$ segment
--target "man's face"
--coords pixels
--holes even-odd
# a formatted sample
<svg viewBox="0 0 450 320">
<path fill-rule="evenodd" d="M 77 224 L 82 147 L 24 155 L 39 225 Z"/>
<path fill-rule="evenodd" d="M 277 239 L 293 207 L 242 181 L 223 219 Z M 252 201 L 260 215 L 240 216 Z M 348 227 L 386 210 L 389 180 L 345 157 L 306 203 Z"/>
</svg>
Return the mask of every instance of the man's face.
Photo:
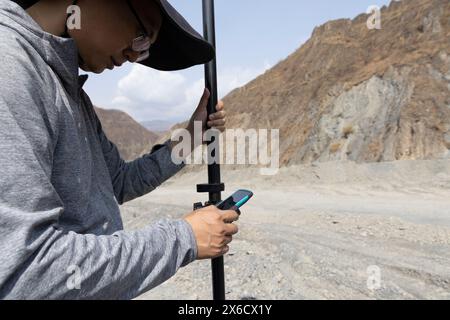
<svg viewBox="0 0 450 320">
<path fill-rule="evenodd" d="M 76 42 L 81 60 L 80 61 L 80 68 L 86 71 L 97 73 L 103 72 L 106 68 L 112 69 L 115 64 L 120 65 L 126 61 L 135 62 L 140 53 L 131 50 L 133 39 L 141 35 L 143 30 L 139 22 L 125 0 L 81 0 L 77 2 L 81 10 L 81 29 L 77 29 L 69 30 L 69 34 Z M 161 27 L 163 18 L 159 7 L 155 2 L 148 0 L 129 0 L 145 27 L 146 31 L 150 38 L 152 44 L 156 41 Z"/>
</svg>

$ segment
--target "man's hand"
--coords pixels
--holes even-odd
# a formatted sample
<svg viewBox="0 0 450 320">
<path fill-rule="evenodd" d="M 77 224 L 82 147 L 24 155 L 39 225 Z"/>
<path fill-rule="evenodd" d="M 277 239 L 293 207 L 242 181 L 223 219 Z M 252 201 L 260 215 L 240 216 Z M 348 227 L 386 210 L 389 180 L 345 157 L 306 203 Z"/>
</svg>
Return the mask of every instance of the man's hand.
<svg viewBox="0 0 450 320">
<path fill-rule="evenodd" d="M 197 259 L 209 259 L 221 256 L 229 251 L 229 247 L 228 245 L 232 240 L 232 235 L 238 233 L 238 228 L 233 222 L 238 220 L 239 216 L 236 211 L 230 210 L 221 210 L 212 205 L 195 211 L 183 217 L 191 226 L 194 232 L 197 244 L 198 252 Z"/>
<path fill-rule="evenodd" d="M 224 105 L 223 101 L 219 101 L 216 107 L 216 112 L 210 115 L 208 120 L 207 111 L 207 106 L 210 95 L 209 89 L 205 88 L 203 95 L 200 101 L 198 106 L 194 112 L 192 116 L 186 129 L 188 130 L 191 136 L 192 141 L 194 142 L 194 124 L 195 121 L 202 121 L 202 138 L 204 133 L 209 128 L 213 128 L 218 130 L 221 132 L 225 131 L 226 116 L 226 112 L 224 110 Z M 193 150 L 199 145 L 193 145 Z"/>
</svg>

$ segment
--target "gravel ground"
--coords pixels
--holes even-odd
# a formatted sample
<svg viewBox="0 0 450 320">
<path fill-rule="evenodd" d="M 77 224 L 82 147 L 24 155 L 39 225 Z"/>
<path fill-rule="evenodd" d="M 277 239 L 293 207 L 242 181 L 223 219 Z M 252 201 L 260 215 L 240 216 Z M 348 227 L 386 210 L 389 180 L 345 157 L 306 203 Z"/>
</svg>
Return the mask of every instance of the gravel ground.
<svg viewBox="0 0 450 320">
<path fill-rule="evenodd" d="M 239 222 L 240 232 L 235 237 L 230 251 L 225 257 L 225 267 L 227 299 L 450 299 L 450 162 L 434 161 L 412 161 L 386 164 L 327 163 L 283 169 L 277 176 L 267 177 L 259 176 L 250 170 L 224 171 L 223 179 L 226 183 L 225 197 L 237 188 L 250 188 L 256 195 L 243 209 Z M 150 194 L 121 206 L 126 229 L 135 229 L 164 217 L 177 218 L 190 211 L 193 202 L 205 200 L 205 196 L 195 193 L 195 183 L 205 182 L 205 172 L 178 175 Z M 164 284 L 142 295 L 137 299 L 211 299 L 210 261 L 196 261 L 181 270 Z"/>
</svg>

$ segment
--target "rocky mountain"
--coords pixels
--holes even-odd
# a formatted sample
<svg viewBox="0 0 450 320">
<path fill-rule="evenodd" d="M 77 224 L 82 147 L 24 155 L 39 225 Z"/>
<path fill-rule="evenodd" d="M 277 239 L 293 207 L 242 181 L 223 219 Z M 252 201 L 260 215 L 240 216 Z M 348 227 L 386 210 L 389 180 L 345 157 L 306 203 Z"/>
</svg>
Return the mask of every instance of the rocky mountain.
<svg viewBox="0 0 450 320">
<path fill-rule="evenodd" d="M 156 142 L 159 136 L 155 133 L 148 130 L 141 125 L 126 113 L 118 110 L 108 110 L 96 107 L 95 110 L 102 124 L 105 133 L 110 140 L 116 144 L 123 159 L 127 161 L 133 160 L 140 156 L 150 152 L 152 147 Z"/>
<path fill-rule="evenodd" d="M 315 29 L 310 39 L 297 51 L 268 71 L 243 87 L 235 90 L 225 97 L 228 119 L 228 128 L 280 128 L 280 166 L 295 164 L 349 159 L 358 162 L 371 162 L 413 159 L 450 158 L 450 0 L 409 0 L 394 2 L 381 10 L 382 29 L 370 29 L 366 26 L 370 15 L 362 14 L 352 20 L 344 19 L 329 22 Z"/>
<path fill-rule="evenodd" d="M 370 15 L 364 13 L 353 19 L 342 19 L 329 22 L 316 28 L 308 41 L 290 56 L 246 85 L 233 91 L 223 99 L 227 110 L 227 128 L 256 129 L 280 129 L 280 166 L 339 160 L 351 160 L 357 162 L 373 162 L 424 159 L 450 159 L 450 0 L 410 0 L 405 1 L 392 1 L 390 5 L 381 9 L 381 29 L 369 29 L 367 25 Z M 170 138 L 170 132 L 159 137 L 158 143 Z M 181 127 L 183 123 L 173 126 L 172 130 Z"/>
</svg>

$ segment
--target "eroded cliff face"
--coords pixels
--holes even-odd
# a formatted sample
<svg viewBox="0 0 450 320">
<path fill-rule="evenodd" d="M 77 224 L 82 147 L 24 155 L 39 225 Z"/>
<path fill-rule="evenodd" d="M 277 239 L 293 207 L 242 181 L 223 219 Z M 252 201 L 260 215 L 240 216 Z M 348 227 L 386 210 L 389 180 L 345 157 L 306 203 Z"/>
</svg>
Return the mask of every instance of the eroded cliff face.
<svg viewBox="0 0 450 320">
<path fill-rule="evenodd" d="M 359 162 L 368 162 L 416 159 L 450 158 L 450 0 L 409 0 L 392 3 L 381 11 L 382 30 L 368 30 L 367 25 L 368 15 L 363 14 L 352 20 L 345 19 L 330 22 L 317 28 L 310 39 L 298 50 L 276 66 L 243 87 L 235 90 L 224 99 L 227 107 L 228 128 L 280 128 L 280 165 L 286 165 L 349 159 Z"/>
</svg>

